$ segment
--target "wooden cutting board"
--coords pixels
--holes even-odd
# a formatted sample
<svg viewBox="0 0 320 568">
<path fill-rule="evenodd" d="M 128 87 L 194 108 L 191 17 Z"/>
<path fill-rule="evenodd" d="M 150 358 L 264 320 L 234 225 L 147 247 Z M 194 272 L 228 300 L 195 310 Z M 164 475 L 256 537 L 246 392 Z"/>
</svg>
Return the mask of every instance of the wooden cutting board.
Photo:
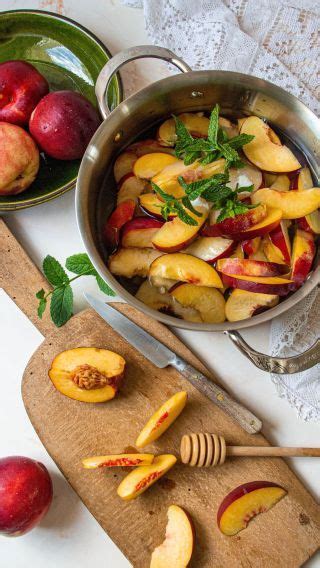
<svg viewBox="0 0 320 568">
<path fill-rule="evenodd" d="M 158 369 L 140 355 L 91 310 L 86 310 L 75 316 L 61 329 L 55 330 L 47 315 L 42 322 L 37 319 L 34 292 L 49 285 L 0 219 L 0 284 L 47 338 L 30 360 L 23 377 L 22 394 L 27 413 L 43 444 L 73 488 L 100 524 L 126 556 L 135 568 L 148 568 L 152 550 L 163 541 L 167 507 L 173 503 L 180 504 L 188 510 L 194 519 L 197 537 L 195 550 L 191 566 L 195 568 L 231 568 L 235 567 L 292 568 L 301 566 L 320 546 L 320 508 L 282 459 L 230 459 L 220 468 L 199 470 L 178 465 L 148 491 L 133 502 L 122 502 L 116 493 L 117 486 L 126 474 L 124 470 L 97 471 L 81 469 L 81 458 L 96 454 L 130 451 L 142 426 L 159 404 L 179 390 L 188 390 L 189 403 L 173 427 L 148 449 L 157 453 L 172 452 L 178 455 L 180 438 L 185 432 L 211 431 L 224 435 L 229 444 L 258 445 L 269 445 L 261 435 L 250 436 L 207 399 L 200 394 L 173 369 Z M 114 400 L 100 405 L 86 404 L 68 399 L 55 390 L 47 374 L 52 359 L 60 351 L 79 346 L 95 346 L 115 350 L 127 360 L 127 370 L 125 384 L 120 396 Z M 217 508 L 225 495 L 237 485 L 254 480 L 267 480 L 279 483 L 288 490 L 288 495 L 270 511 L 257 517 L 244 531 L 233 537 L 222 536 L 217 527 L 216 518 Z M 117 304 L 117 308 L 200 370 L 210 375 L 200 361 L 167 328 L 125 304 Z"/>
</svg>

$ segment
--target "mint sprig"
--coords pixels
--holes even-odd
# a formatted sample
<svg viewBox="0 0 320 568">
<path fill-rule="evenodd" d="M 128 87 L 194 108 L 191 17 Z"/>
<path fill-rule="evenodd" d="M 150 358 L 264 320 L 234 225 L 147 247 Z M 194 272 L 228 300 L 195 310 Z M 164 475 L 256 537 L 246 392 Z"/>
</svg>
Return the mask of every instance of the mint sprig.
<svg viewBox="0 0 320 568">
<path fill-rule="evenodd" d="M 82 276 L 94 276 L 101 291 L 110 296 L 115 296 L 114 292 L 104 281 L 100 276 L 95 269 L 86 253 L 81 253 L 70 256 L 66 260 L 66 266 L 67 270 L 77 275 L 69 278 L 66 272 L 62 266 L 55 258 L 50 255 L 46 256 L 43 262 L 43 270 L 46 277 L 49 282 L 54 288 L 46 293 L 44 289 L 39 290 L 35 295 L 39 301 L 38 310 L 38 317 L 41 319 L 46 309 L 48 303 L 48 299 L 51 295 L 50 308 L 51 319 L 58 328 L 63 325 L 71 318 L 73 311 L 73 292 L 70 283 Z"/>
</svg>

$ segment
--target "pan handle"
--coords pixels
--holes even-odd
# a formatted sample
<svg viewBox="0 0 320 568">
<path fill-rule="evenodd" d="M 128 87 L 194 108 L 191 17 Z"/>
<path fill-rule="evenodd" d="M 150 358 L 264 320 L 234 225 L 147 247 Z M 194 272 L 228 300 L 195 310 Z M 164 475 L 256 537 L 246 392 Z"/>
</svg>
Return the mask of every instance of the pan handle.
<svg viewBox="0 0 320 568">
<path fill-rule="evenodd" d="M 320 338 L 308 349 L 299 355 L 283 358 L 270 356 L 257 351 L 248 345 L 248 344 L 238 332 L 234 330 L 232 331 L 225 331 L 225 333 L 233 342 L 240 351 L 259 368 L 264 371 L 279 374 L 288 374 L 297 373 L 308 369 L 320 362 Z"/>
<path fill-rule="evenodd" d="M 177 67 L 183 72 L 188 72 L 192 70 L 185 62 L 168 49 L 157 46 L 144 45 L 126 49 L 118 53 L 110 59 L 102 69 L 97 79 L 95 87 L 95 91 L 99 107 L 101 114 L 104 119 L 111 113 L 107 103 L 105 93 L 106 93 L 110 82 L 113 76 L 122 66 L 131 61 L 142 58 L 153 58 L 162 59 L 172 64 Z"/>
</svg>

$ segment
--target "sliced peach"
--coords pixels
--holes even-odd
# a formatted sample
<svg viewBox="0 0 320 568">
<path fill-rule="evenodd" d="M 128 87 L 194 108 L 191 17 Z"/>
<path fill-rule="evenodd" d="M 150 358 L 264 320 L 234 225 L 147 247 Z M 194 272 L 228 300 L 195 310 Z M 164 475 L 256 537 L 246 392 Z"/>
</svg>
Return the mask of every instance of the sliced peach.
<svg viewBox="0 0 320 568">
<path fill-rule="evenodd" d="M 251 254 L 250 254 L 248 258 L 251 260 L 258 260 L 264 262 L 273 262 L 268 259 L 263 250 L 263 241 L 261 241 L 261 243 L 257 251 Z M 277 264 L 284 264 L 281 262 Z"/>
<path fill-rule="evenodd" d="M 103 402 L 112 399 L 117 393 L 124 375 L 125 367 L 125 360 L 118 354 L 108 350 L 96 348 L 89 348 L 81 347 L 61 352 L 53 360 L 49 372 L 49 376 L 56 389 L 70 398 L 84 402 Z"/>
<path fill-rule="evenodd" d="M 241 134 L 253 135 L 254 139 L 243 147 L 243 151 L 248 159 L 259 168 L 270 172 L 283 173 L 294 171 L 301 167 L 299 162 L 290 149 L 286 146 L 281 144 L 278 138 L 266 123 L 256 116 L 249 116 L 243 123 L 241 127 Z"/>
<path fill-rule="evenodd" d="M 163 201 L 161 201 L 155 193 L 146 193 L 139 196 L 139 203 L 142 210 L 149 215 L 159 220 L 163 220 L 163 217 L 161 213 L 161 209 L 163 206 Z M 168 218 L 171 219 L 177 216 L 175 214 L 170 214 Z"/>
<path fill-rule="evenodd" d="M 230 256 L 230 258 L 237 258 L 242 259 L 244 258 L 244 254 L 243 249 L 240 243 L 238 244 L 237 245 L 235 251 Z"/>
<path fill-rule="evenodd" d="M 118 156 L 115 162 L 114 167 L 114 176 L 117 183 L 121 182 L 122 178 L 123 178 L 133 171 L 133 166 L 137 158 L 136 154 L 132 151 L 125 151 Z"/>
<path fill-rule="evenodd" d="M 285 174 L 281 174 L 276 176 L 276 178 L 270 186 L 270 189 L 274 189 L 280 191 L 289 191 L 290 189 L 290 181 L 289 177 Z"/>
<path fill-rule="evenodd" d="M 292 287 L 292 280 L 278 277 L 254 277 L 238 275 L 229 275 L 223 274 L 222 277 L 223 284 L 227 287 L 237 288 L 252 292 L 260 293 L 283 296 L 287 295 L 290 291 Z"/>
<path fill-rule="evenodd" d="M 207 179 L 218 173 L 223 173 L 225 168 L 225 159 L 220 159 L 209 164 L 201 164 L 198 160 L 189 165 L 184 164 L 183 160 L 179 160 L 163 169 L 163 170 L 151 180 L 165 191 L 170 192 L 170 187 L 176 187 L 178 178 L 181 175 L 187 183 L 190 183 L 202 179 Z"/>
<path fill-rule="evenodd" d="M 175 394 L 164 403 L 161 406 L 151 417 L 145 425 L 137 438 L 135 443 L 138 448 L 143 448 L 157 439 L 166 431 L 182 412 L 187 402 L 188 395 L 184 390 Z"/>
<path fill-rule="evenodd" d="M 233 240 L 221 237 L 199 237 L 190 245 L 182 252 L 190 254 L 207 262 L 212 263 L 219 259 L 230 255 L 234 248 L 234 242 Z"/>
<path fill-rule="evenodd" d="M 167 153 L 173 155 L 175 150 L 171 148 L 167 148 L 162 145 L 160 145 L 158 141 L 153 139 L 143 139 L 145 140 L 140 140 L 130 145 L 127 150 L 135 153 L 137 157 L 144 156 L 142 155 L 153 153 L 153 152 L 158 153 L 158 152 Z"/>
<path fill-rule="evenodd" d="M 219 276 L 215 269 L 210 265 L 204 261 L 188 254 L 176 253 L 165 255 L 155 260 L 150 266 L 149 277 L 152 280 L 154 276 L 158 276 L 175 280 L 192 283 L 200 286 L 204 286 L 222 288 L 223 285 Z"/>
<path fill-rule="evenodd" d="M 209 124 L 209 119 L 201 114 L 185 113 L 178 115 L 178 117 L 184 124 L 193 137 L 207 137 Z M 158 140 L 162 145 L 167 146 L 174 146 L 177 139 L 175 121 L 172 117 L 163 123 L 159 128 L 158 133 Z"/>
<path fill-rule="evenodd" d="M 123 247 L 153 248 L 152 240 L 156 234 L 163 224 L 163 222 L 147 217 L 136 217 L 125 224 L 122 229 L 122 236 L 121 243 Z"/>
<path fill-rule="evenodd" d="M 197 221 L 197 225 L 189 225 L 183 222 L 180 218 L 176 217 L 172 220 L 165 223 L 158 231 L 154 237 L 152 242 L 154 247 L 161 251 L 168 252 L 176 252 L 186 247 L 194 240 L 205 221 L 208 215 L 208 210 L 203 210 L 200 217 L 188 210 L 188 215 Z"/>
<path fill-rule="evenodd" d="M 224 117 L 219 117 L 219 125 L 224 131 L 228 136 L 228 138 L 232 138 L 238 135 L 239 134 L 239 130 L 238 126 L 233 123 L 228 119 Z"/>
<path fill-rule="evenodd" d="M 264 294 L 251 292 L 239 289 L 234 289 L 231 293 L 227 300 L 225 308 L 227 320 L 231 322 L 244 320 L 265 310 L 273 307 L 279 303 L 279 295 Z"/>
<path fill-rule="evenodd" d="M 138 198 L 141 194 L 146 189 L 147 185 L 147 181 L 138 178 L 132 174 L 129 174 L 127 178 L 126 176 L 120 186 L 117 196 L 117 206 L 124 201 L 131 200 L 137 202 Z"/>
<path fill-rule="evenodd" d="M 242 275 L 263 277 L 278 276 L 287 273 L 289 269 L 286 265 L 269 262 L 262 262 L 262 261 L 246 259 L 227 258 L 218 260 L 216 266 L 217 270 L 224 274 L 235 275 Z"/>
<path fill-rule="evenodd" d="M 265 184 L 264 187 L 270 187 L 276 180 L 278 176 L 277 174 L 273 174 L 268 172 L 263 172 L 263 176 Z"/>
<path fill-rule="evenodd" d="M 274 483 L 266 481 L 253 481 L 239 486 L 228 494 L 221 503 L 217 515 L 217 523 L 222 533 L 228 536 L 231 536 L 246 528 L 250 520 L 258 514 L 269 510 L 288 493 L 283 487 Z"/>
<path fill-rule="evenodd" d="M 232 237 L 238 240 L 245 240 L 254 238 L 258 236 L 262 236 L 268 233 L 279 225 L 282 217 L 282 211 L 279 209 L 267 208 L 267 216 L 259 223 L 246 230 Z"/>
<path fill-rule="evenodd" d="M 254 237 L 256 238 L 246 240 L 242 242 L 242 246 L 244 253 L 248 256 L 249 256 L 255 253 L 259 250 L 261 243 L 261 237 Z"/>
<path fill-rule="evenodd" d="M 283 256 L 280 250 L 271 242 L 270 235 L 268 234 L 263 238 L 262 245 L 262 249 L 268 261 L 280 264 L 286 264 L 284 260 Z"/>
<path fill-rule="evenodd" d="M 148 274 L 150 266 L 156 258 L 163 255 L 163 253 L 154 249 L 148 248 L 144 249 L 140 248 L 120 248 L 118 251 L 109 257 L 108 264 L 110 271 L 117 276 L 123 276 L 129 278 L 136 276 L 146 277 Z"/>
<path fill-rule="evenodd" d="M 165 541 L 153 551 L 151 559 L 150 568 L 186 568 L 190 562 L 194 548 L 195 532 L 191 518 L 182 508 L 176 505 L 171 505 L 168 509 L 168 523 L 166 529 Z"/>
<path fill-rule="evenodd" d="M 276 248 L 280 256 L 282 256 L 283 260 L 286 264 L 290 265 L 291 261 L 291 244 L 288 232 L 288 222 L 284 219 L 276 228 L 269 232 L 269 236 L 270 240 Z"/>
<path fill-rule="evenodd" d="M 287 219 L 295 219 L 309 214 L 316 210 L 320 207 L 320 188 L 313 188 L 303 191 L 294 190 L 286 192 L 283 192 L 266 188 L 262 188 L 252 194 L 252 202 L 256 204 L 263 203 L 272 208 L 280 209 L 282 212 L 282 218 Z"/>
<path fill-rule="evenodd" d="M 156 457 L 151 465 L 139 467 L 130 472 L 121 482 L 117 490 L 117 494 L 124 500 L 131 500 L 135 498 L 145 491 L 173 467 L 178 459 L 175 456 L 170 454 L 164 454 Z"/>
<path fill-rule="evenodd" d="M 227 185 L 233 189 L 236 189 L 237 185 L 240 187 L 244 187 L 253 185 L 255 190 L 259 189 L 262 185 L 263 177 L 261 171 L 252 164 L 246 163 L 244 167 L 240 168 L 230 168 L 229 173 L 229 181 Z"/>
<path fill-rule="evenodd" d="M 120 203 L 113 212 L 107 221 L 103 230 L 103 237 L 106 244 L 108 248 L 112 250 L 116 248 L 119 242 L 120 234 L 120 230 L 122 226 L 133 218 L 135 210 L 135 204 L 134 200 L 125 200 Z"/>
<path fill-rule="evenodd" d="M 315 234 L 320 234 L 320 211 L 317 210 L 299 220 L 298 224 L 301 229 L 313 232 Z M 306 167 L 302 168 L 298 175 L 297 180 L 297 187 L 298 191 L 303 191 L 309 189 L 313 187 L 313 182 L 311 174 L 310 169 Z"/>
<path fill-rule="evenodd" d="M 216 236 L 217 234 L 232 238 L 241 238 L 243 233 L 264 220 L 267 215 L 267 209 L 265 205 L 258 205 L 257 207 L 250 209 L 245 213 L 237 215 L 234 217 L 229 217 L 222 221 L 212 225 L 207 225 L 202 231 L 202 235 L 207 236 Z"/>
<path fill-rule="evenodd" d="M 185 284 L 178 283 L 170 292 L 171 296 L 184 307 L 192 308 L 196 310 L 200 317 L 200 322 L 209 323 L 222 323 L 225 319 L 225 300 L 223 294 L 215 288 L 185 283 Z M 187 312 L 183 318 L 184 319 L 188 320 L 188 314 Z"/>
<path fill-rule="evenodd" d="M 137 159 L 138 160 L 134 163 L 133 170 L 134 175 L 139 178 L 150 179 L 160 173 L 165 167 L 174 163 L 177 161 L 176 157 L 166 153 L 160 152 L 156 152 L 154 153 L 146 154 Z"/>
<path fill-rule="evenodd" d="M 296 232 L 293 243 L 292 266 L 292 270 L 291 277 L 295 284 L 298 286 L 302 285 L 309 273 L 311 269 L 316 250 L 313 234 L 298 229 Z"/>
<path fill-rule="evenodd" d="M 144 303 L 151 308 L 160 311 L 171 311 L 172 297 L 168 294 L 164 292 L 162 293 L 159 288 L 153 285 L 146 279 L 140 286 L 136 294 L 136 298 Z"/>
<path fill-rule="evenodd" d="M 133 467 L 140 466 L 149 465 L 153 462 L 154 458 L 154 454 L 142 454 L 137 453 L 133 454 L 117 454 L 97 456 L 93 456 L 88 458 L 82 459 L 82 464 L 84 468 L 88 469 L 92 469 L 108 467 Z"/>
</svg>

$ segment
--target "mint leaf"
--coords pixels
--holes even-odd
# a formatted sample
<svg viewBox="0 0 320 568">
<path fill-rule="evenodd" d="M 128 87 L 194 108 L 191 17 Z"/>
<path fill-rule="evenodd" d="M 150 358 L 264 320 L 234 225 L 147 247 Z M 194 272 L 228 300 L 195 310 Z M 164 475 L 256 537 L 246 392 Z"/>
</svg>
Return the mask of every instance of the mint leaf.
<svg viewBox="0 0 320 568">
<path fill-rule="evenodd" d="M 219 113 L 220 109 L 218 104 L 216 104 L 216 105 L 212 112 L 211 112 L 209 125 L 208 130 L 208 138 L 211 143 L 215 146 L 217 145 L 218 138 L 219 124 Z"/>
<path fill-rule="evenodd" d="M 241 148 L 245 145 L 252 141 L 255 137 L 252 135 L 245 134 L 241 134 L 237 136 L 236 136 L 228 141 L 229 146 L 236 150 L 236 149 Z"/>
<path fill-rule="evenodd" d="M 43 299 L 45 295 L 45 291 L 46 290 L 42 289 L 40 290 L 35 294 L 37 299 L 41 300 L 42 299 Z"/>
<path fill-rule="evenodd" d="M 107 295 L 110 296 L 116 296 L 115 292 L 111 289 L 108 285 L 101 277 L 97 272 L 95 275 L 96 279 L 99 289 Z"/>
<path fill-rule="evenodd" d="M 37 310 L 38 316 L 41 320 L 42 318 L 42 316 L 46 308 L 47 302 L 48 301 L 44 298 L 41 298 L 39 302 L 38 308 Z"/>
<path fill-rule="evenodd" d="M 51 318 L 57 327 L 61 327 L 63 325 L 69 320 L 72 315 L 73 307 L 73 294 L 72 289 L 70 285 L 65 286 L 60 288 L 57 288 L 53 291 L 51 301 L 50 308 L 50 312 Z"/>
<path fill-rule="evenodd" d="M 46 277 L 50 284 L 54 286 L 58 286 L 68 281 L 68 277 L 66 273 L 61 265 L 53 256 L 47 255 L 43 262 L 43 270 Z"/>
<path fill-rule="evenodd" d="M 95 275 L 96 273 L 95 269 L 92 264 L 87 254 L 85 253 L 78 253 L 80 254 L 75 254 L 71 256 L 66 259 L 66 268 L 70 271 L 78 275 L 86 274 L 89 275 Z"/>
</svg>

